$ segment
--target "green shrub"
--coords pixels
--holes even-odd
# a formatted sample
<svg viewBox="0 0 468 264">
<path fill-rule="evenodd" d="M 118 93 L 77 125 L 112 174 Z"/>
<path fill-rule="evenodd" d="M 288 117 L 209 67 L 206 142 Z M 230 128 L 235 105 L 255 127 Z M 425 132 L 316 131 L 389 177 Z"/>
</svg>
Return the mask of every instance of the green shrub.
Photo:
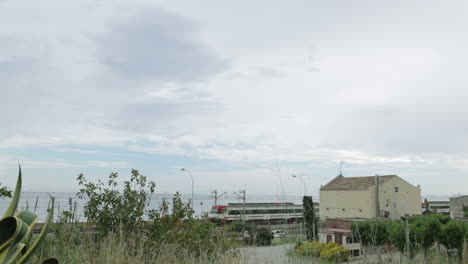
<svg viewBox="0 0 468 264">
<path fill-rule="evenodd" d="M 210 255 L 214 257 L 218 256 L 225 252 L 230 246 L 229 239 L 222 234 L 226 231 L 220 229 L 206 217 L 199 219 L 193 219 L 193 211 L 189 203 L 183 203 L 179 193 L 176 193 L 172 200 L 172 210 L 169 212 L 169 204 L 165 199 L 159 210 L 149 210 L 148 215 L 150 221 L 145 228 L 145 235 L 148 239 L 147 243 L 156 247 L 164 244 L 179 245 L 183 245 L 187 253 L 198 257 L 202 254 Z"/>
<path fill-rule="evenodd" d="M 138 170 L 132 169 L 130 179 L 124 182 L 123 190 L 119 192 L 117 183 L 118 173 L 111 173 L 108 178 L 107 186 L 100 180 L 96 183 L 88 182 L 82 173 L 76 177 L 81 188 L 77 195 L 81 199 L 87 199 L 84 209 L 84 216 L 91 222 L 95 224 L 99 231 L 104 233 L 117 231 L 118 227 L 122 231 L 129 233 L 134 232 L 140 229 L 145 211 L 145 207 L 149 204 L 150 198 L 155 189 L 155 183 L 152 181 L 148 181 L 146 177 L 140 174 Z"/>
<path fill-rule="evenodd" d="M 299 254 L 300 255 L 316 257 L 320 257 L 320 251 L 324 248 L 325 244 L 315 241 L 303 241 L 296 244 L 294 249 L 295 253 Z"/>
<path fill-rule="evenodd" d="M 321 249 L 320 254 L 320 258 L 321 258 L 330 262 L 336 263 L 337 262 L 343 262 L 348 260 L 348 249 L 347 249 L 343 246 L 335 243 L 329 242 L 331 243 L 328 243 Z"/>
<path fill-rule="evenodd" d="M 447 249 L 452 250 L 456 250 L 460 259 L 462 258 L 464 244 L 468 237 L 468 224 L 462 221 L 449 221 L 442 229 L 442 233 L 440 237 L 440 241 Z"/>
<path fill-rule="evenodd" d="M 84 207 L 84 213 L 88 221 L 94 223 L 100 232 L 100 240 L 117 235 L 119 241 L 124 244 L 135 253 L 139 250 L 147 251 L 148 254 L 153 254 L 155 250 L 169 244 L 175 248 L 183 248 L 183 251 L 178 250 L 179 256 L 193 255 L 194 259 L 201 256 L 217 258 L 231 246 L 228 239 L 224 237 L 214 223 L 210 222 L 206 217 L 202 219 L 194 219 L 190 203 L 183 203 L 179 193 L 175 194 L 172 200 L 172 206 L 165 199 L 159 209 L 146 210 L 155 188 L 155 183 L 148 180 L 137 171 L 133 169 L 129 180 L 124 182 L 123 190 L 118 190 L 117 173 L 111 173 L 106 185 L 100 181 L 96 183 L 88 182 L 81 173 L 78 177 L 78 181 L 81 188 L 78 197 L 88 199 Z M 147 214 L 149 222 L 142 219 Z"/>
<path fill-rule="evenodd" d="M 252 229 L 253 225 L 244 223 L 245 222 L 236 222 L 231 225 L 230 226 L 230 230 L 233 232 L 242 232 L 247 231 L 251 229 Z"/>
<path fill-rule="evenodd" d="M 249 224 L 245 225 L 245 229 L 248 235 L 244 236 L 243 240 L 245 244 L 254 245 L 270 245 L 273 239 L 273 235 L 270 230 L 264 227 L 259 228 L 254 225 L 247 225 Z"/>
<path fill-rule="evenodd" d="M 272 239 L 273 239 L 273 235 L 270 230 L 264 227 L 260 227 L 262 228 L 257 229 L 256 242 L 257 245 L 271 245 Z"/>
<path fill-rule="evenodd" d="M 324 243 L 313 241 L 303 241 L 296 244 L 294 248 L 294 253 L 305 256 L 318 257 L 327 261 L 335 263 L 336 262 L 343 262 L 348 260 L 348 249 L 341 245 L 332 242 L 328 243 Z"/>
</svg>

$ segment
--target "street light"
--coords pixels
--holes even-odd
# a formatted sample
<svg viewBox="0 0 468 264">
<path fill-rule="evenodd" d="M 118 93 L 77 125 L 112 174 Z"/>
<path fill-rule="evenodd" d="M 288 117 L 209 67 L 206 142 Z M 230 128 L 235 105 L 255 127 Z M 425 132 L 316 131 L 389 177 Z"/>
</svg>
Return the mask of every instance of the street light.
<svg viewBox="0 0 468 264">
<path fill-rule="evenodd" d="M 184 168 L 181 168 L 181 171 L 184 171 L 188 172 L 191 178 L 192 182 L 192 198 L 191 202 L 192 206 L 192 210 L 194 211 L 194 181 L 192 173 L 188 170 Z"/>
<path fill-rule="evenodd" d="M 305 197 L 307 192 L 306 188 L 306 184 L 303 178 L 299 176 L 293 175 L 291 176 L 294 178 L 298 178 L 303 183 L 304 191 L 304 195 Z"/>
</svg>

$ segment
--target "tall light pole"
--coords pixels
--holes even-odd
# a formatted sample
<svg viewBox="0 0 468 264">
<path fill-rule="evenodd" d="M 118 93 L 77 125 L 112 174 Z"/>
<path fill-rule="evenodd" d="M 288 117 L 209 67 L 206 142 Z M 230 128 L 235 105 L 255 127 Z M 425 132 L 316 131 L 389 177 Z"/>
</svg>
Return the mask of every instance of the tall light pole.
<svg viewBox="0 0 468 264">
<path fill-rule="evenodd" d="M 191 178 L 192 182 L 192 197 L 191 201 L 192 207 L 192 211 L 194 211 L 194 181 L 192 173 L 188 170 L 184 168 L 181 168 L 181 171 L 185 171 L 188 172 Z"/>
<path fill-rule="evenodd" d="M 291 176 L 294 178 L 298 178 L 303 183 L 304 191 L 304 195 L 305 197 L 307 192 L 306 188 L 306 184 L 303 178 L 299 176 L 293 175 Z"/>
</svg>

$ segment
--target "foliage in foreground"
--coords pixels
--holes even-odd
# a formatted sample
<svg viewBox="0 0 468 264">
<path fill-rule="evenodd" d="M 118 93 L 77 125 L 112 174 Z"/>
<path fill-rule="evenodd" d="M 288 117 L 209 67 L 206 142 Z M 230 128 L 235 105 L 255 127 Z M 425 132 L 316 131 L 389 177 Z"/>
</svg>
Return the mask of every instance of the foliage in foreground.
<svg viewBox="0 0 468 264">
<path fill-rule="evenodd" d="M 63 263 L 72 264 L 81 264 L 85 263 L 104 264 L 110 263 L 115 264 L 142 263 L 187 264 L 197 264 L 208 263 L 217 264 L 240 263 L 238 255 L 233 251 L 228 251 L 214 259 L 212 255 L 203 251 L 197 256 L 191 251 L 185 248 L 183 244 L 177 244 L 163 243 L 158 245 L 142 244 L 142 243 L 135 245 L 133 238 L 125 238 L 111 233 L 97 240 L 92 232 L 66 228 L 59 231 L 61 233 L 60 238 L 48 238 L 36 256 L 37 260 L 43 256 L 52 255 L 57 256 Z M 70 237 L 74 239 L 66 239 Z"/>
<path fill-rule="evenodd" d="M 100 180 L 96 183 L 90 182 L 85 178 L 83 174 L 78 175 L 78 183 L 81 188 L 77 195 L 80 199 L 86 198 L 87 201 L 84 207 L 84 214 L 88 221 L 95 224 L 99 231 L 105 234 L 108 232 L 115 232 L 118 228 L 122 228 L 129 233 L 137 231 L 141 228 L 143 217 L 146 212 L 145 209 L 149 204 L 150 199 L 155 189 L 155 183 L 152 181 L 148 181 L 146 177 L 140 174 L 138 170 L 132 169 L 130 179 L 124 182 L 123 190 L 119 191 L 117 182 L 119 175 L 116 173 L 111 173 L 106 184 Z"/>
<path fill-rule="evenodd" d="M 327 261 L 335 263 L 338 262 L 343 262 L 348 260 L 348 249 L 341 245 L 331 242 L 327 243 L 323 243 L 315 241 L 303 241 L 297 243 L 294 248 L 294 253 L 300 255 L 314 257 L 318 257 Z"/>
<path fill-rule="evenodd" d="M 96 244 L 101 245 L 102 240 L 115 235 L 119 241 L 130 245 L 137 250 L 148 251 L 148 254 L 161 247 L 168 246 L 172 248 L 182 248 L 185 250 L 177 250 L 175 254 L 189 254 L 196 258 L 206 256 L 213 258 L 218 258 L 230 248 L 230 244 L 217 227 L 206 218 L 195 220 L 190 203 L 183 203 L 179 194 L 175 193 L 172 204 L 165 200 L 159 209 L 146 209 L 155 190 L 155 184 L 137 171 L 133 169 L 129 180 L 124 181 L 123 187 L 119 189 L 117 173 L 111 173 L 106 184 L 100 181 L 96 183 L 89 182 L 81 173 L 77 179 L 81 188 L 78 196 L 83 199 L 87 199 L 84 209 L 84 214 L 89 224 L 93 224 L 97 227 Z"/>
<path fill-rule="evenodd" d="M 32 234 L 32 229 L 38 219 L 38 216 L 31 212 L 27 211 L 16 212 L 20 197 L 22 185 L 22 178 L 21 169 L 20 167 L 16 186 L 13 198 L 9 206 L 4 213 L 3 217 L 0 221 L 0 264 L 17 264 L 26 263 L 38 248 L 45 238 L 53 216 L 54 200 L 55 199 L 51 198 L 51 205 L 45 225 L 38 236 L 31 242 Z M 47 259 L 42 262 L 44 264 L 52 264 L 59 262 L 55 259 Z"/>
<path fill-rule="evenodd" d="M 273 235 L 270 230 L 264 227 L 259 227 L 252 225 L 249 226 L 251 227 L 246 230 L 248 235 L 244 236 L 243 240 L 245 244 L 251 245 L 255 245 L 264 246 L 271 245 L 273 239 Z"/>
</svg>

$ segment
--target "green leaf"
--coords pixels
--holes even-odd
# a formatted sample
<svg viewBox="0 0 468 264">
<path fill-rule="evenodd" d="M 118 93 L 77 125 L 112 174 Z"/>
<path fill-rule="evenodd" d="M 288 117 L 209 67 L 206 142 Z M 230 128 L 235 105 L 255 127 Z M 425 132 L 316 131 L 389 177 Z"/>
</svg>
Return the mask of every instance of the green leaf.
<svg viewBox="0 0 468 264">
<path fill-rule="evenodd" d="M 19 243 L 14 246 L 14 247 L 10 249 L 4 258 L 2 264 L 8 264 L 13 263 L 14 260 L 18 257 L 22 250 L 22 249 L 27 245 L 23 243 Z"/>
<path fill-rule="evenodd" d="M 54 197 L 51 197 L 51 206 L 49 209 L 48 218 L 47 216 L 46 222 L 37 238 L 36 239 L 30 246 L 27 251 L 23 254 L 16 264 L 20 264 L 25 263 L 38 247 L 42 242 L 45 238 L 48 232 L 53 216 L 54 207 L 55 199 Z"/>
<path fill-rule="evenodd" d="M 21 192 L 22 178 L 21 170 L 21 166 L 19 166 L 19 172 L 16 186 L 13 198 L 9 206 L 5 212 L 3 216 L 3 218 L 10 216 L 13 216 L 16 211 L 19 201 Z"/>
</svg>

